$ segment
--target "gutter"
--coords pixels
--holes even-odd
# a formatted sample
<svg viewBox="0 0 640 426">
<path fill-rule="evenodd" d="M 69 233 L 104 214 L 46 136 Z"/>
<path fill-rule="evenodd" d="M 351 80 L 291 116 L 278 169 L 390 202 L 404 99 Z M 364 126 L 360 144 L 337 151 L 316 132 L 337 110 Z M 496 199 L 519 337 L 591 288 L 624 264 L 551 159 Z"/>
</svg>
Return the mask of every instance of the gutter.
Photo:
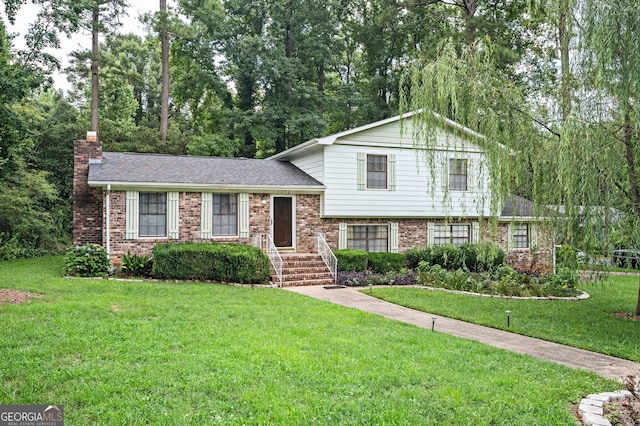
<svg viewBox="0 0 640 426">
<path fill-rule="evenodd" d="M 207 184 L 152 182 L 129 182 L 107 181 L 93 180 L 87 182 L 90 187 L 102 187 L 108 191 L 112 190 L 137 190 L 152 189 L 156 190 L 167 189 L 189 192 L 213 191 L 222 192 L 230 192 L 228 191 L 273 194 L 323 194 L 327 186 L 321 185 L 267 185 Z"/>
<path fill-rule="evenodd" d="M 105 241 L 107 255 L 110 257 L 110 199 L 111 185 L 107 185 L 106 198 L 106 219 L 105 223 L 106 231 L 106 243 Z"/>
</svg>

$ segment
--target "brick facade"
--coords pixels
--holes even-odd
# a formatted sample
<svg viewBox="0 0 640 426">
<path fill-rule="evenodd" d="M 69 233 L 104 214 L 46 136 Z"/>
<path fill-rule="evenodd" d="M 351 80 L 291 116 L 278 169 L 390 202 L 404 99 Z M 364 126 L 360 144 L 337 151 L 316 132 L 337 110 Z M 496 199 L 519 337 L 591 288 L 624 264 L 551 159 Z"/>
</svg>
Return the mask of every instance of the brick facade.
<svg viewBox="0 0 640 426">
<path fill-rule="evenodd" d="M 296 248 L 298 252 L 309 253 L 316 251 L 317 232 L 323 233 L 328 244 L 335 250 L 338 246 L 339 223 L 356 224 L 387 224 L 392 221 L 398 223 L 399 252 L 403 252 L 413 247 L 424 247 L 427 242 L 427 222 L 439 222 L 433 219 L 320 218 L 320 195 L 296 195 L 295 199 L 296 215 Z M 249 194 L 250 238 L 226 237 L 215 237 L 203 240 L 200 233 L 201 192 L 179 192 L 179 237 L 176 241 L 238 242 L 253 244 L 255 235 L 271 233 L 271 200 L 269 194 Z M 495 241 L 507 254 L 507 262 L 518 269 L 542 271 L 548 270 L 551 263 L 551 253 L 552 243 L 550 230 L 546 229 L 538 232 L 538 249 L 534 251 L 527 249 L 518 249 L 507 252 L 508 224 L 502 222 L 491 233 L 487 221 L 481 223 L 481 240 L 486 241 Z M 167 237 L 141 238 L 133 240 L 125 238 L 126 220 L 126 191 L 110 191 L 110 251 L 112 260 L 115 265 L 120 265 L 124 254 L 128 252 L 142 254 L 150 253 L 155 244 L 169 241 Z M 101 240 L 107 241 L 105 228 Z"/>
<path fill-rule="evenodd" d="M 88 243 L 103 244 L 102 238 L 103 234 L 103 192 L 101 188 L 91 188 L 88 184 L 89 160 L 94 159 L 99 161 L 102 157 L 102 146 L 100 141 L 75 140 L 74 145 L 74 164 L 73 187 L 73 242 L 77 245 Z"/>
</svg>

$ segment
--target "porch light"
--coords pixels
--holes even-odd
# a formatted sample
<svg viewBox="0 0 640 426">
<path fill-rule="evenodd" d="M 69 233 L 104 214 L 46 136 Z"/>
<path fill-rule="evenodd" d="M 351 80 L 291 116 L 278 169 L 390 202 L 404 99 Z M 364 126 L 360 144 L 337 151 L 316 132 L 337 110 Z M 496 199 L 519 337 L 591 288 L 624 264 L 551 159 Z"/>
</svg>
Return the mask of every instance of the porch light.
<svg viewBox="0 0 640 426">
<path fill-rule="evenodd" d="M 262 205 L 266 205 L 267 201 L 265 197 L 262 197 L 261 201 Z"/>
</svg>

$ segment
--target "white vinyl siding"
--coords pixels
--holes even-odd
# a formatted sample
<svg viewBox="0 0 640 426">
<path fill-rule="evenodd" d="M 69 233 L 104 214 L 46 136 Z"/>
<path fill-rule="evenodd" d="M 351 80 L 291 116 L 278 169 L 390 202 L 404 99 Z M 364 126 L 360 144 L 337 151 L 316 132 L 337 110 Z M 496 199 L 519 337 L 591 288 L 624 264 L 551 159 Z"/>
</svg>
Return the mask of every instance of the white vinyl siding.
<svg viewBox="0 0 640 426">
<path fill-rule="evenodd" d="M 401 217 L 405 218 L 444 217 L 490 217 L 490 199 L 487 192 L 478 189 L 473 191 L 469 180 L 468 191 L 447 191 L 439 185 L 442 172 L 438 170 L 433 170 L 421 160 L 414 149 L 375 149 L 374 153 L 387 155 L 388 163 L 388 190 L 366 190 L 366 154 L 362 147 L 337 143 L 325 147 L 325 193 L 323 199 L 324 217 L 369 217 L 388 218 Z M 481 187 L 488 188 L 488 173 L 486 170 L 471 172 L 472 168 L 478 167 L 482 163 L 479 152 L 464 153 L 468 160 L 469 176 L 475 175 L 487 181 Z M 435 155 L 434 162 L 439 165 L 443 159 L 451 157 L 443 152 Z"/>
</svg>

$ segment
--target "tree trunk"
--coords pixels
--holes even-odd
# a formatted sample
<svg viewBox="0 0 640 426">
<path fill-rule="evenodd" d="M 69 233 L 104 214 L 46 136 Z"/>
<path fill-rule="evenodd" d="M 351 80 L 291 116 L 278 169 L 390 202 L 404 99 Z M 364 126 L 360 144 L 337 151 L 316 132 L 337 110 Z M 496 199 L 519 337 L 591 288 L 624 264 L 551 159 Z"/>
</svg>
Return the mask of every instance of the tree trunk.
<svg viewBox="0 0 640 426">
<path fill-rule="evenodd" d="M 161 56 L 162 76 L 161 105 L 160 128 L 161 139 L 164 143 L 167 139 L 168 127 L 168 114 L 169 92 L 169 45 L 167 27 L 167 4 L 166 0 L 160 0 L 160 20 Z"/>
<path fill-rule="evenodd" d="M 91 68 L 91 86 L 92 90 L 91 97 L 91 131 L 98 132 L 98 106 L 99 92 L 98 69 L 98 49 L 99 45 L 98 41 L 99 29 L 99 4 L 97 0 L 96 1 L 92 14 L 92 45 Z"/>
</svg>

